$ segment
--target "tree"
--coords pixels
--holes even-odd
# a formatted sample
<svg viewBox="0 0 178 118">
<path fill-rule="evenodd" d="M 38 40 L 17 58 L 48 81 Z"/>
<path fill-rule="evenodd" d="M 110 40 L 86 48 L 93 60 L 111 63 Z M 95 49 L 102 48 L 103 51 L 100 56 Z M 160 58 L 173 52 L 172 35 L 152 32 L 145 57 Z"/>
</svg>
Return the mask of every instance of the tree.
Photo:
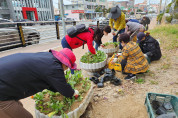
<svg viewBox="0 0 178 118">
<path fill-rule="evenodd" d="M 111 8 L 108 8 L 107 13 L 110 13 Z"/>
<path fill-rule="evenodd" d="M 95 11 L 96 12 L 102 12 L 102 10 L 101 6 L 96 6 Z"/>
<path fill-rule="evenodd" d="M 140 9 L 138 9 L 137 12 L 144 12 Z"/>
<path fill-rule="evenodd" d="M 108 9 L 104 8 L 102 10 L 104 17 L 107 13 Z"/>
<path fill-rule="evenodd" d="M 130 15 L 134 15 L 134 12 L 130 12 Z"/>
</svg>

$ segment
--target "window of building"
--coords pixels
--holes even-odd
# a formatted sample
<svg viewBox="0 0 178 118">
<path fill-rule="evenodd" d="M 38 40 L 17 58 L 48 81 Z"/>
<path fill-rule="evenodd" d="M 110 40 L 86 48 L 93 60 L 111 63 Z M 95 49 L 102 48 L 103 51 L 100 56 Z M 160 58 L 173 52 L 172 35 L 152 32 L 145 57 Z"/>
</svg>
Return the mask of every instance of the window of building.
<svg viewBox="0 0 178 118">
<path fill-rule="evenodd" d="M 90 9 L 91 9 L 91 5 L 87 5 L 87 8 Z"/>
<path fill-rule="evenodd" d="M 4 9 L 8 7 L 7 4 L 6 0 L 0 0 L 0 7 Z"/>
</svg>

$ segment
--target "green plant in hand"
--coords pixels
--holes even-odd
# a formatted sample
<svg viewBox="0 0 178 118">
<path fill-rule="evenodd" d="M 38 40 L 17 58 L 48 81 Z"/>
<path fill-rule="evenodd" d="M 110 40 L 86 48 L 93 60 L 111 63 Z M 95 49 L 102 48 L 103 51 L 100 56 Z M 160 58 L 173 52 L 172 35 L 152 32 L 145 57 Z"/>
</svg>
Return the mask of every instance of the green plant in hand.
<svg viewBox="0 0 178 118">
<path fill-rule="evenodd" d="M 98 63 L 104 61 L 106 58 L 106 54 L 105 53 L 101 51 L 97 51 L 97 52 L 94 56 L 92 53 L 88 52 L 84 54 L 81 58 L 81 62 L 86 63 Z"/>
<path fill-rule="evenodd" d="M 82 72 L 80 71 L 74 71 L 76 72 L 72 75 L 71 76 L 70 71 L 66 71 L 65 77 L 67 81 L 71 86 L 74 90 L 75 89 L 79 90 L 79 97 L 77 99 L 73 96 L 72 98 L 68 98 L 63 96 L 58 92 L 53 92 L 49 90 L 46 89 L 41 92 L 38 93 L 34 95 L 34 97 L 36 104 L 36 109 L 45 114 L 49 116 L 50 118 L 55 115 L 62 115 L 63 118 L 68 118 L 68 117 L 66 113 L 67 111 L 68 113 L 71 109 L 71 105 L 72 106 L 74 102 L 78 101 L 82 101 L 84 93 L 86 93 L 89 89 L 91 85 L 89 79 L 87 78 L 83 78 Z M 81 89 L 76 88 L 78 87 L 77 86 L 83 86 L 79 88 Z"/>
</svg>

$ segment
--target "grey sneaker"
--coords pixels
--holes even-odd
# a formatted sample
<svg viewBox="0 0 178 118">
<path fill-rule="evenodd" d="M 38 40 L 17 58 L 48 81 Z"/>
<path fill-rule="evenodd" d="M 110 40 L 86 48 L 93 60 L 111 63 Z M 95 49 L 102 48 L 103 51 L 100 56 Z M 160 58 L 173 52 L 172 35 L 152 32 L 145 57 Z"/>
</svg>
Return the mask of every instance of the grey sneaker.
<svg viewBox="0 0 178 118">
<path fill-rule="evenodd" d="M 129 75 L 124 78 L 125 80 L 129 80 L 136 79 L 136 75 L 134 74 L 127 74 Z"/>
</svg>

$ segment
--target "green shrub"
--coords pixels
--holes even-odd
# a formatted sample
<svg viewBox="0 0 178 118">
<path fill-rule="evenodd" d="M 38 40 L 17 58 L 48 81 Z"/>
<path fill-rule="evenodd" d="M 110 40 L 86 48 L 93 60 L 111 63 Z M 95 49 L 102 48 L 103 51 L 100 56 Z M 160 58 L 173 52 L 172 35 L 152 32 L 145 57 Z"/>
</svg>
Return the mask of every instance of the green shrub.
<svg viewBox="0 0 178 118">
<path fill-rule="evenodd" d="M 178 13 L 175 13 L 174 15 L 174 19 L 178 19 Z"/>
<path fill-rule="evenodd" d="M 172 14 L 171 16 L 167 16 L 166 19 L 167 22 L 170 23 L 171 23 L 171 22 L 173 18 Z"/>
<path fill-rule="evenodd" d="M 175 3 L 174 9 L 178 8 L 178 0 L 176 0 L 176 5 Z"/>
<path fill-rule="evenodd" d="M 160 23 L 164 14 L 162 13 L 158 15 L 157 18 L 157 19 Z"/>
<path fill-rule="evenodd" d="M 172 4 L 172 2 L 168 4 L 166 8 L 166 13 L 169 13 L 169 10 Z"/>
<path fill-rule="evenodd" d="M 134 12 L 131 12 L 130 15 L 134 15 Z"/>
</svg>

